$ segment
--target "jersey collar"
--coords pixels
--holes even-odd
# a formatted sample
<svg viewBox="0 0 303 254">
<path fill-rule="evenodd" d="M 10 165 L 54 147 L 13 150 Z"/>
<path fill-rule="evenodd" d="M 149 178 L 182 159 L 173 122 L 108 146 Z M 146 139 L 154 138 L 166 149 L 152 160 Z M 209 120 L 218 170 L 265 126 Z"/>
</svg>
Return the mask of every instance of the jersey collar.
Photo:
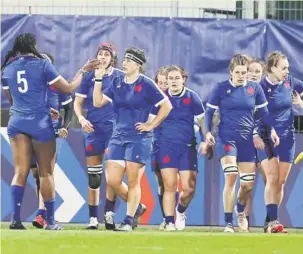
<svg viewBox="0 0 303 254">
<path fill-rule="evenodd" d="M 284 81 L 285 80 L 278 82 L 280 83 L 274 84 L 274 83 L 270 81 L 270 80 L 266 75 L 265 79 L 269 84 L 273 86 L 277 85 L 281 85 Z"/>
<path fill-rule="evenodd" d="M 179 96 L 172 95 L 169 89 L 168 88 L 168 93 L 170 96 L 171 97 L 180 97 L 184 96 L 185 93 L 187 88 L 185 86 L 182 92 Z"/>
<path fill-rule="evenodd" d="M 237 86 L 236 85 L 232 83 L 231 79 L 229 79 L 229 81 L 230 85 L 234 87 L 239 87 Z M 245 81 L 243 85 L 244 86 L 240 86 L 243 87 L 247 85 L 247 81 Z"/>
</svg>

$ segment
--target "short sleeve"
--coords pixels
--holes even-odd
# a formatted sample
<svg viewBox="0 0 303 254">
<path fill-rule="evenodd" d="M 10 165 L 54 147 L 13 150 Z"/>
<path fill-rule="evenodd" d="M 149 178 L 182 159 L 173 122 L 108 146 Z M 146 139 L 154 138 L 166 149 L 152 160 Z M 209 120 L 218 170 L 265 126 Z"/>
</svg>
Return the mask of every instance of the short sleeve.
<svg viewBox="0 0 303 254">
<path fill-rule="evenodd" d="M 43 60 L 45 61 L 45 72 L 47 80 L 47 83 L 48 81 L 49 85 L 51 85 L 57 81 L 61 78 L 60 74 L 59 74 L 54 65 L 47 60 Z"/>
<path fill-rule="evenodd" d="M 8 72 L 6 68 L 5 68 L 2 73 L 1 76 L 1 83 L 2 89 L 7 90 L 9 89 L 8 78 L 9 80 Z"/>
<path fill-rule="evenodd" d="M 167 96 L 161 91 L 154 81 L 153 81 L 149 79 L 145 80 L 145 81 L 147 89 L 146 94 L 147 100 L 149 100 L 153 106 L 157 107 L 162 104 L 166 99 L 167 101 Z"/>
<path fill-rule="evenodd" d="M 205 112 L 205 110 L 202 102 L 200 98 L 197 93 L 193 92 L 193 104 L 192 104 L 194 116 L 198 118 L 204 117 L 203 116 Z"/>
<path fill-rule="evenodd" d="M 212 92 L 209 99 L 207 103 L 207 107 L 214 109 L 218 109 L 220 107 L 221 99 L 221 95 L 220 97 L 221 91 L 220 93 L 221 88 L 219 84 L 218 83 Z"/>
<path fill-rule="evenodd" d="M 77 89 L 75 95 L 78 97 L 87 98 L 88 90 L 88 88 L 90 80 L 89 80 L 91 77 L 90 73 L 86 73 L 83 78 L 81 82 L 79 87 Z"/>
<path fill-rule="evenodd" d="M 256 85 L 256 89 L 255 87 L 256 92 L 255 107 L 257 109 L 263 108 L 264 107 L 268 105 L 268 103 L 266 99 L 265 94 L 262 87 L 260 85 Z"/>
<path fill-rule="evenodd" d="M 107 85 L 105 89 L 102 91 L 103 93 L 104 98 L 110 102 L 112 103 L 114 99 L 114 94 L 113 87 L 117 85 L 118 82 L 120 82 L 120 78 L 119 77 L 115 77 L 113 80 L 112 84 L 111 85 Z M 103 82 L 108 82 L 107 80 L 109 77 L 108 76 L 103 78 Z"/>
</svg>

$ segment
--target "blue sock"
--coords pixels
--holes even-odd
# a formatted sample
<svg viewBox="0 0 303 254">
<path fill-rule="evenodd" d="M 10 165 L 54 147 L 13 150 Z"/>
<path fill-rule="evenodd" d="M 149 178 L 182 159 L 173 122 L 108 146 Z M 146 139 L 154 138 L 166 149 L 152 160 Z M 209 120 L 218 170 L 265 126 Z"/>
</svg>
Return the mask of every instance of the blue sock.
<svg viewBox="0 0 303 254">
<path fill-rule="evenodd" d="M 244 212 L 245 206 L 245 205 L 240 204 L 238 200 L 237 205 L 237 212 L 240 213 Z"/>
<path fill-rule="evenodd" d="M 163 218 L 165 217 L 165 215 L 163 207 L 163 193 L 162 195 L 158 194 L 158 198 L 161 210 Z"/>
<path fill-rule="evenodd" d="M 174 225 L 174 216 L 166 216 L 165 218 L 165 222 L 166 224 L 173 223 Z"/>
<path fill-rule="evenodd" d="M 98 206 L 89 205 L 89 217 L 99 217 L 97 216 L 98 214 Z"/>
<path fill-rule="evenodd" d="M 132 226 L 133 224 L 133 220 L 135 219 L 131 216 L 126 215 L 125 220 L 124 218 L 124 223 L 129 225 Z"/>
<path fill-rule="evenodd" d="M 233 214 L 231 213 L 224 213 L 225 215 L 225 222 L 227 223 L 231 223 L 232 225 L 233 219 Z"/>
<path fill-rule="evenodd" d="M 177 190 L 175 194 L 176 200 L 176 206 L 178 206 L 179 202 L 179 193 Z"/>
<path fill-rule="evenodd" d="M 185 207 L 180 204 L 177 206 L 177 211 L 180 213 L 184 213 L 187 208 L 188 207 Z"/>
<path fill-rule="evenodd" d="M 16 185 L 12 185 L 11 187 L 12 205 L 12 220 L 15 221 L 21 221 L 20 217 L 20 213 L 22 201 L 24 193 L 24 187 L 23 187 Z"/>
<path fill-rule="evenodd" d="M 116 200 L 113 201 L 106 199 L 105 206 L 105 213 L 111 211 L 109 212 L 114 212 L 114 209 Z"/>
<path fill-rule="evenodd" d="M 274 221 L 277 220 L 278 216 L 278 205 L 276 204 L 270 204 L 266 205 L 267 214 L 268 214 L 270 221 Z"/>
<path fill-rule="evenodd" d="M 36 213 L 36 217 L 37 216 L 41 215 L 43 219 L 44 218 L 45 220 L 46 216 L 46 210 L 44 209 L 38 209 Z"/>
<path fill-rule="evenodd" d="M 54 217 L 55 207 L 55 200 L 50 200 L 48 201 L 44 201 L 44 202 L 46 209 L 46 220 L 48 225 L 54 225 L 55 223 Z"/>
</svg>

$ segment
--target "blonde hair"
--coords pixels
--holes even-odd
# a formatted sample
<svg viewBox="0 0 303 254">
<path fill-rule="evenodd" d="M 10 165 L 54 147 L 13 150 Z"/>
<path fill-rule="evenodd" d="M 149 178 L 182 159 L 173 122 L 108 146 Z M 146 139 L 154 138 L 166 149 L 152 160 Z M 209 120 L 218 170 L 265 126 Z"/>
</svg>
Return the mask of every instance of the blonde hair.
<svg viewBox="0 0 303 254">
<path fill-rule="evenodd" d="M 230 62 L 229 67 L 230 71 L 233 71 L 236 66 L 241 65 L 246 65 L 248 68 L 249 62 L 248 57 L 245 55 L 239 54 L 237 54 L 233 56 Z"/>
<path fill-rule="evenodd" d="M 174 65 L 167 67 L 166 72 L 166 77 L 168 77 L 169 72 L 176 71 L 180 72 L 182 77 L 184 80 L 184 86 L 186 86 L 185 82 L 187 81 L 188 77 L 188 73 L 181 67 L 177 65 Z"/>
<path fill-rule="evenodd" d="M 266 70 L 268 73 L 272 73 L 271 69 L 272 67 L 276 67 L 280 59 L 287 59 L 287 57 L 279 51 L 273 51 L 275 52 L 271 52 L 268 56 L 267 61 Z"/>
</svg>

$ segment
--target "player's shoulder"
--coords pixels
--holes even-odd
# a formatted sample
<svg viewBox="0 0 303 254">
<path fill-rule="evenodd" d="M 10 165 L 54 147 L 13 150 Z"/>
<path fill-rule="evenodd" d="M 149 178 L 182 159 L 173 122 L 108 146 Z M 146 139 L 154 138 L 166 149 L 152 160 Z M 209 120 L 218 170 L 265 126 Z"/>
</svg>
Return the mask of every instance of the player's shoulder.
<svg viewBox="0 0 303 254">
<path fill-rule="evenodd" d="M 138 81 L 138 82 L 143 83 L 147 85 L 153 86 L 157 86 L 154 80 L 143 74 L 140 74 Z"/>
<path fill-rule="evenodd" d="M 259 85 L 263 88 L 264 88 L 268 85 L 270 84 L 270 83 L 267 77 L 263 77 L 259 83 Z"/>
<path fill-rule="evenodd" d="M 200 99 L 200 95 L 199 97 L 198 93 L 191 89 L 187 87 L 185 87 L 185 95 L 186 95 L 193 98 L 198 99 Z"/>
<path fill-rule="evenodd" d="M 124 77 L 125 73 L 121 70 L 117 68 L 113 68 L 112 73 L 113 76 L 118 77 Z"/>
<path fill-rule="evenodd" d="M 226 92 L 227 91 L 231 89 L 232 87 L 230 81 L 231 80 L 225 80 L 220 82 L 219 82 L 215 84 L 213 89 L 213 93 L 216 93 L 217 95 L 221 94 L 225 94 Z"/>
<path fill-rule="evenodd" d="M 252 81 L 247 81 L 247 84 L 246 85 L 250 87 L 257 88 L 261 87 L 260 86 L 260 84 L 256 82 Z"/>
</svg>

